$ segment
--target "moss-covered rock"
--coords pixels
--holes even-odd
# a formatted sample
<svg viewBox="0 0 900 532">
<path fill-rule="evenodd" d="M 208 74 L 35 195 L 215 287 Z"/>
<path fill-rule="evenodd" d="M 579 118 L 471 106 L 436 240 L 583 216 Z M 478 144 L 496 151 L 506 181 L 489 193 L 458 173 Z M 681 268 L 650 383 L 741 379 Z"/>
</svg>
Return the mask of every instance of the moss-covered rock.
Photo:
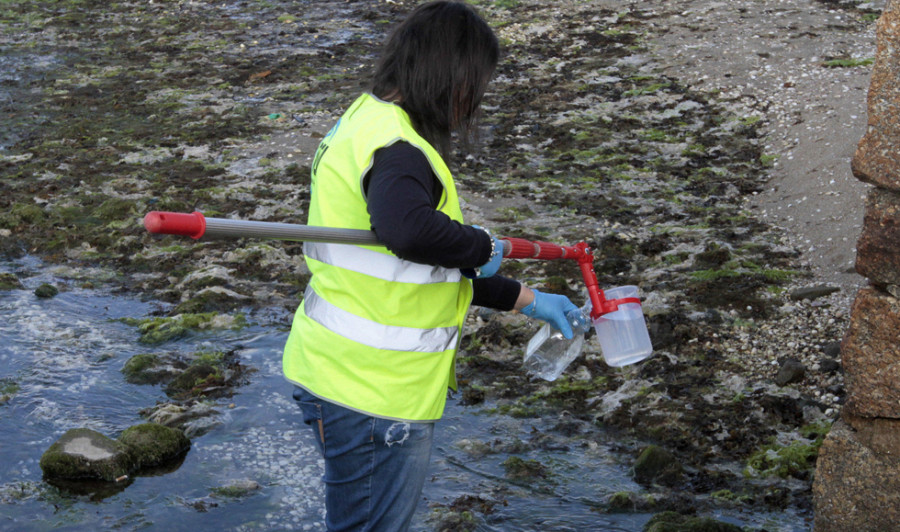
<svg viewBox="0 0 900 532">
<path fill-rule="evenodd" d="M 676 512 L 663 512 L 653 516 L 644 527 L 644 532 L 741 532 L 741 527 L 732 524 L 719 521 L 713 519 L 680 514 Z"/>
<path fill-rule="evenodd" d="M 0 228 L 7 228 L 12 229 L 23 224 L 32 224 L 40 222 L 44 217 L 44 212 L 38 205 L 31 203 L 16 203 L 4 213 L 0 213 Z"/>
<path fill-rule="evenodd" d="M 634 477 L 635 481 L 645 485 L 655 483 L 672 486 L 682 480 L 684 472 L 681 464 L 673 454 L 657 445 L 650 445 L 643 450 L 633 466 Z"/>
<path fill-rule="evenodd" d="M 181 314 L 171 317 L 140 319 L 123 319 L 122 321 L 128 324 L 137 326 L 141 334 L 139 342 L 146 344 L 158 344 L 185 336 L 189 331 L 205 329 L 221 329 L 228 328 L 236 330 L 246 325 L 245 317 L 240 314 L 232 316 L 211 312 L 195 314 Z"/>
<path fill-rule="evenodd" d="M 137 212 L 137 207 L 134 201 L 120 198 L 109 198 L 93 211 L 92 215 L 105 222 L 118 221 L 124 220 L 133 215 Z"/>
<path fill-rule="evenodd" d="M 206 396 L 216 389 L 220 389 L 225 386 L 225 378 L 220 368 L 210 364 L 200 363 L 188 367 L 185 371 L 174 378 L 167 386 L 165 391 L 168 396 L 175 398 L 185 398 L 202 396 Z"/>
<path fill-rule="evenodd" d="M 547 478 L 550 474 L 549 469 L 544 465 L 536 460 L 530 459 L 526 460 L 515 456 L 509 458 L 502 463 L 507 475 L 511 478 L 521 480 L 541 478 Z"/>
<path fill-rule="evenodd" d="M 186 314 L 194 314 L 229 311 L 245 306 L 249 303 L 250 298 L 235 291 L 219 286 L 204 288 L 189 299 L 179 304 L 174 310 L 174 312 Z"/>
<path fill-rule="evenodd" d="M 170 381 L 179 371 L 178 366 L 183 367 L 187 365 L 167 354 L 144 353 L 133 356 L 126 362 L 121 371 L 126 381 L 135 384 L 158 384 Z"/>
<path fill-rule="evenodd" d="M 121 370 L 127 382 L 139 384 L 156 382 L 156 374 L 152 370 L 157 367 L 160 361 L 159 355 L 146 353 L 136 355 L 130 358 Z"/>
<path fill-rule="evenodd" d="M 232 481 L 225 485 L 217 487 L 212 489 L 212 495 L 222 498 L 242 498 L 250 495 L 262 488 L 259 483 L 255 481 L 246 479 Z"/>
<path fill-rule="evenodd" d="M 23 288 L 22 284 L 17 277 L 17 276 L 11 273 L 0 273 L 0 290 L 14 290 Z"/>
<path fill-rule="evenodd" d="M 20 390 L 20 386 L 14 381 L 5 377 L 4 379 L 0 379 L 0 406 L 2 406 L 9 402 L 16 393 Z"/>
<path fill-rule="evenodd" d="M 46 450 L 39 461 L 45 478 L 69 480 L 84 479 L 96 479 L 111 482 L 128 474 L 135 469 L 134 458 L 127 446 L 122 443 L 90 429 L 81 428 L 69 430 Z"/>
<path fill-rule="evenodd" d="M 54 297 L 58 295 L 59 291 L 56 287 L 50 284 L 44 283 L 34 290 L 35 297 L 44 298 L 50 298 Z"/>
<path fill-rule="evenodd" d="M 162 466 L 182 456 L 191 447 L 191 442 L 181 430 L 154 423 L 146 423 L 129 427 L 119 436 L 118 440 L 129 448 L 137 467 L 142 468 Z"/>
</svg>

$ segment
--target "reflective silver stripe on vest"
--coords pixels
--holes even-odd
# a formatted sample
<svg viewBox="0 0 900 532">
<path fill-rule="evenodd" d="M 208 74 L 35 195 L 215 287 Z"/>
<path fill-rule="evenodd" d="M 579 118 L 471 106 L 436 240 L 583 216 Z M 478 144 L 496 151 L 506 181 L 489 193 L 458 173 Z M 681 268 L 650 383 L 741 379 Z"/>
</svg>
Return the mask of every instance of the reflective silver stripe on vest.
<svg viewBox="0 0 900 532">
<path fill-rule="evenodd" d="M 306 288 L 303 305 L 305 314 L 310 318 L 340 336 L 373 348 L 398 351 L 427 352 L 441 352 L 455 347 L 458 334 L 458 327 L 450 327 L 427 329 L 384 325 L 353 314 L 334 305 L 319 296 L 310 286 Z"/>
<path fill-rule="evenodd" d="M 388 281 L 419 284 L 442 283 L 447 282 L 458 283 L 462 277 L 459 270 L 415 263 L 400 259 L 395 256 L 377 252 L 354 245 L 323 243 L 305 242 L 303 246 L 303 252 L 308 257 L 327 264 Z"/>
</svg>

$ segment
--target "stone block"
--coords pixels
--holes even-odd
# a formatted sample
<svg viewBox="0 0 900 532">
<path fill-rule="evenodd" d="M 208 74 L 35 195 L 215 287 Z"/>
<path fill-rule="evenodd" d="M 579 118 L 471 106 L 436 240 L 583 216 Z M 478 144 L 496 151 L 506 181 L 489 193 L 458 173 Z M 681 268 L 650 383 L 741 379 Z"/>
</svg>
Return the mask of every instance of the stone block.
<svg viewBox="0 0 900 532">
<path fill-rule="evenodd" d="M 882 189 L 875 188 L 869 191 L 862 233 L 857 243 L 856 271 L 880 285 L 900 285 L 900 194 Z"/>
<path fill-rule="evenodd" d="M 897 148 L 900 143 L 900 84 L 896 83 L 900 76 L 900 0 L 890 0 L 877 24 L 877 47 L 871 82 L 868 94 L 868 128 L 859 145 L 852 161 L 852 172 L 858 179 L 885 188 L 900 191 L 900 152 Z"/>
<path fill-rule="evenodd" d="M 813 494 L 815 510 L 814 532 L 870 532 L 896 530 L 900 517 L 900 460 L 896 455 L 872 450 L 860 437 L 861 433 L 840 419 L 834 425 L 819 451 Z M 896 424 L 889 427 L 872 428 L 873 433 L 883 430 L 897 431 Z M 858 419 L 857 423 L 866 424 L 872 420 Z M 893 432 L 892 439 L 900 436 L 899 432 Z"/>
<path fill-rule="evenodd" d="M 883 291 L 871 287 L 859 290 L 852 307 L 850 324 L 842 342 L 842 361 L 845 373 L 847 400 L 845 408 L 850 415 L 871 417 L 900 418 L 900 300 Z"/>
<path fill-rule="evenodd" d="M 845 411 L 841 415 L 841 419 L 856 431 L 856 439 L 873 452 L 900 460 L 900 420 L 896 419 L 876 418 L 870 418 L 855 416 Z"/>
</svg>

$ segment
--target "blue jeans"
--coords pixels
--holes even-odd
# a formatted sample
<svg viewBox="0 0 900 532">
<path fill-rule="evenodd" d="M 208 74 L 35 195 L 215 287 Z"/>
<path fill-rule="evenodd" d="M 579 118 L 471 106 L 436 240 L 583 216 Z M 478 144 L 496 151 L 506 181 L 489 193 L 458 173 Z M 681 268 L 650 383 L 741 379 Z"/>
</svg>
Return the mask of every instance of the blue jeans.
<svg viewBox="0 0 900 532">
<path fill-rule="evenodd" d="M 401 422 L 372 417 L 321 399 L 296 386 L 292 395 L 302 409 L 304 422 L 312 427 L 317 445 L 324 457 L 325 471 L 326 526 L 329 531 L 373 531 L 395 532 L 407 530 L 417 505 L 425 481 L 432 444 L 434 423 Z"/>
</svg>

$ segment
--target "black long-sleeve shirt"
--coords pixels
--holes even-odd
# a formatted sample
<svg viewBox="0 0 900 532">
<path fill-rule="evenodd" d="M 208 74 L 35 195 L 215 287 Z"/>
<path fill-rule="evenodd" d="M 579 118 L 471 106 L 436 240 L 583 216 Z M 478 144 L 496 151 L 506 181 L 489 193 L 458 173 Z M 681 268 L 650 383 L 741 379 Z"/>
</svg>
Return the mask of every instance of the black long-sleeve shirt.
<svg viewBox="0 0 900 532">
<path fill-rule="evenodd" d="M 455 221 L 437 209 L 443 189 L 424 154 L 417 148 L 404 141 L 376 150 L 372 167 L 363 182 L 372 229 L 384 245 L 400 258 L 414 262 L 441 266 L 448 268 L 473 268 L 487 263 L 491 253 L 491 240 L 484 231 Z M 501 310 L 512 310 L 519 293 L 521 284 L 514 280 L 495 275 L 489 278 L 473 280 L 474 291 L 473 304 Z"/>
</svg>

